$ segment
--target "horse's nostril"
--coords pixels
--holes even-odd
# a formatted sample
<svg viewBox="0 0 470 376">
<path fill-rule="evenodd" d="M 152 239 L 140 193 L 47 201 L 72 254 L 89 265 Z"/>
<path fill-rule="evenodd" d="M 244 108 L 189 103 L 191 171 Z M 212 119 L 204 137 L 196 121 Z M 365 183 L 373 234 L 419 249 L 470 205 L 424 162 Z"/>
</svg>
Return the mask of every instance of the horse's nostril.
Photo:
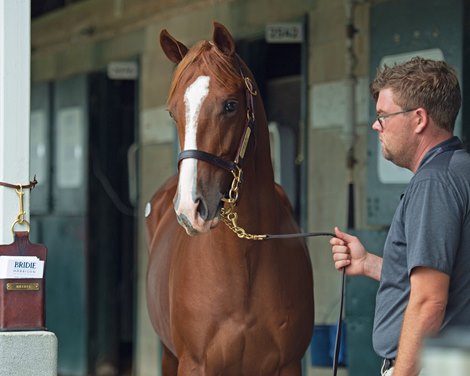
<svg viewBox="0 0 470 376">
<path fill-rule="evenodd" d="M 203 220 L 207 220 L 208 218 L 208 213 L 207 206 L 204 200 L 198 198 L 196 201 L 197 207 L 197 211 L 200 216 Z"/>
</svg>

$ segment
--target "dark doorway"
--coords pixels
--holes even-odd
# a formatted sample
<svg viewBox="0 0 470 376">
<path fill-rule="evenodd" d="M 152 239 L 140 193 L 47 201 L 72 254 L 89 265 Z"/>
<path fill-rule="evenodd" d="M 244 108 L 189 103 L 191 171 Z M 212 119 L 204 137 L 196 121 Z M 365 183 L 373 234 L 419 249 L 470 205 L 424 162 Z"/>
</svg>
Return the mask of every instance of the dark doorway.
<svg viewBox="0 0 470 376">
<path fill-rule="evenodd" d="M 89 235 L 87 247 L 88 251 L 89 337 L 89 370 L 94 374 L 131 375 L 133 344 L 134 303 L 136 231 L 136 218 L 134 208 L 129 198 L 128 150 L 136 139 L 136 80 L 110 80 L 103 72 L 89 75 L 89 153 L 88 210 L 87 226 Z"/>
<path fill-rule="evenodd" d="M 282 185 L 288 195 L 295 212 L 296 218 L 300 223 L 301 211 L 301 167 L 298 158 L 301 133 L 300 125 L 302 114 L 301 110 L 302 96 L 302 71 L 301 67 L 302 51 L 302 45 L 294 43 L 270 44 L 263 39 L 247 41 L 237 41 L 237 50 L 252 71 L 262 95 L 270 129 L 272 153 L 276 180 Z"/>
</svg>

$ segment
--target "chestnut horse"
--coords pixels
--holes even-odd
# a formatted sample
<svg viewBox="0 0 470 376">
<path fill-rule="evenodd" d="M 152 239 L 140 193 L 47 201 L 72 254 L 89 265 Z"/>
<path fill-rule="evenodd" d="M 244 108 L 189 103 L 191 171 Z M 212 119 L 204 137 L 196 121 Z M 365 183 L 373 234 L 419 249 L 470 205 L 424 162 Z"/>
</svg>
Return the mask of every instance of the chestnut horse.
<svg viewBox="0 0 470 376">
<path fill-rule="evenodd" d="M 200 41 L 190 49 L 175 39 L 165 29 L 160 34 L 160 44 L 166 56 L 177 65 L 168 97 L 168 109 L 176 124 L 182 152 L 179 158 L 179 175 L 169 179 L 156 193 L 145 209 L 150 250 L 147 277 L 147 301 L 151 321 L 163 344 L 163 375 L 228 375 L 241 376 L 264 375 L 301 375 L 301 359 L 311 339 L 314 317 L 312 268 L 304 239 L 253 240 L 249 233 L 291 233 L 299 231 L 286 195 L 274 181 L 266 116 L 261 98 L 251 72 L 236 53 L 233 38 L 223 25 L 214 22 L 213 41 Z"/>
</svg>

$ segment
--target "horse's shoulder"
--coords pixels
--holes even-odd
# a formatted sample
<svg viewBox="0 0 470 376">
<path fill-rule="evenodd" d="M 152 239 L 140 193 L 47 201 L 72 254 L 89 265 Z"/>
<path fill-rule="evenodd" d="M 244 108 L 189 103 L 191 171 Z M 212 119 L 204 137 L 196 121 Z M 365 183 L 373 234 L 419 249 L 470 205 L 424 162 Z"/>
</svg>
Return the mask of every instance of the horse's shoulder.
<svg viewBox="0 0 470 376">
<path fill-rule="evenodd" d="M 149 235 L 153 234 L 165 213 L 172 207 L 172 203 L 177 187 L 178 179 L 177 175 L 171 177 L 155 192 L 150 200 L 147 205 L 146 210 L 146 218 L 145 220 L 147 228 L 147 231 Z"/>
</svg>

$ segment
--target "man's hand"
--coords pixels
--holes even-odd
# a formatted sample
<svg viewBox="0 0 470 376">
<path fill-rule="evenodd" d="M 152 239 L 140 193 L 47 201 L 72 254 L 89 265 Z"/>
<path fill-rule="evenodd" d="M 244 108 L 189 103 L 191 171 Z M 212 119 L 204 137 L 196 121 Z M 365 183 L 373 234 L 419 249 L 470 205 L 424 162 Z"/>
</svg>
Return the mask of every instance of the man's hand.
<svg viewBox="0 0 470 376">
<path fill-rule="evenodd" d="M 380 278 L 382 263 L 382 258 L 368 252 L 357 237 L 340 231 L 338 227 L 334 228 L 336 236 L 329 241 L 332 246 L 333 261 L 337 270 L 345 269 L 346 274 L 351 276 L 356 275 L 364 275 L 374 279 L 379 280 Z"/>
</svg>

